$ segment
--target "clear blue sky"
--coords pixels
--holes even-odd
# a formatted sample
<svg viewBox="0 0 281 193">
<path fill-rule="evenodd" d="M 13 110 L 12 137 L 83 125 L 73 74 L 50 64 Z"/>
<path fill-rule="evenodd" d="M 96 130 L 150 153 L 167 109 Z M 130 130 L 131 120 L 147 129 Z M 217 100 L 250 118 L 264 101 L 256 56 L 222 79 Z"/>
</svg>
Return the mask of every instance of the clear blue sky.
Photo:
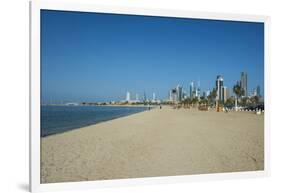
<svg viewBox="0 0 281 193">
<path fill-rule="evenodd" d="M 41 15 L 41 74 L 42 102 L 59 101 L 104 101 L 125 99 L 126 91 L 130 91 L 134 97 L 137 92 L 141 97 L 145 91 L 147 96 L 151 99 L 153 91 L 161 99 L 167 98 L 169 90 L 179 84 L 187 90 L 190 82 L 200 80 L 202 90 L 215 88 L 215 80 L 217 75 L 222 75 L 224 79 L 224 84 L 232 90 L 233 85 L 240 79 L 240 74 L 243 70 L 248 73 L 248 90 L 252 91 L 257 85 L 261 86 L 262 96 L 264 88 L 264 25 L 260 23 L 238 22 L 208 20 L 173 18 L 122 15 L 56 11 L 42 10 Z"/>
</svg>

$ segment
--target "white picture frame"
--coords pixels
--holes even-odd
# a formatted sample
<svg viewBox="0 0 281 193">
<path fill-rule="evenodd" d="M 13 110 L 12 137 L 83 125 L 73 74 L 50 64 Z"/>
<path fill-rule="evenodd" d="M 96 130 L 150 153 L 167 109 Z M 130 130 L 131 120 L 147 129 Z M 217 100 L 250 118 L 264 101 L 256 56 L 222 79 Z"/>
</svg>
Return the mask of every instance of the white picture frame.
<svg viewBox="0 0 281 193">
<path fill-rule="evenodd" d="M 211 180 L 234 179 L 238 178 L 261 177 L 268 176 L 270 171 L 269 151 L 270 139 L 270 110 L 270 93 L 269 86 L 270 66 L 269 41 L 270 19 L 268 16 L 246 15 L 219 13 L 197 12 L 181 10 L 174 10 L 152 9 L 134 7 L 114 6 L 109 6 L 93 4 L 71 3 L 63 3 L 51 1 L 32 1 L 30 4 L 30 192 L 39 192 L 43 191 L 76 189 L 125 186 L 170 183 Z M 183 176 L 163 177 L 128 179 L 97 181 L 58 183 L 40 184 L 40 9 L 72 11 L 88 12 L 111 13 L 124 14 L 158 16 L 205 19 L 218 20 L 242 21 L 251 22 L 264 22 L 264 61 L 265 103 L 264 142 L 265 140 L 264 149 L 264 171 L 239 172 L 214 174 L 190 175 Z"/>
</svg>

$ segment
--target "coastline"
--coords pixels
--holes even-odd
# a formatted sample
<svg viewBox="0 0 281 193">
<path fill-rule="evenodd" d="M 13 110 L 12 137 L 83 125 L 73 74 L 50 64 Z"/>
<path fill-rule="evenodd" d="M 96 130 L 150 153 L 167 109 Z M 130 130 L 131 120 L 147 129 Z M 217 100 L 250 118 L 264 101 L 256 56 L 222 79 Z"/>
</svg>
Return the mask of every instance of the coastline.
<svg viewBox="0 0 281 193">
<path fill-rule="evenodd" d="M 41 138 L 41 183 L 96 180 L 161 176 L 181 175 L 226 172 L 250 171 L 263 170 L 264 166 L 263 147 L 263 129 L 264 116 L 246 112 L 239 112 L 219 113 L 212 111 L 204 112 L 193 109 L 173 109 L 164 105 L 163 109 L 156 108 L 149 111 L 145 111 L 81 128 Z"/>
<path fill-rule="evenodd" d="M 82 129 L 86 127 L 90 127 L 95 125 L 100 124 L 107 122 L 113 121 L 117 119 L 121 119 L 122 118 L 131 116 L 137 114 L 146 112 L 148 110 L 143 110 L 145 111 L 135 112 L 133 113 L 128 115 L 122 116 L 121 117 L 111 118 L 106 120 L 91 124 L 85 125 L 86 126 L 72 128 L 61 132 L 49 134 L 45 136 L 41 136 L 41 140 L 42 138 L 46 138 L 50 136 L 58 135 L 73 131 L 74 130 Z"/>
</svg>

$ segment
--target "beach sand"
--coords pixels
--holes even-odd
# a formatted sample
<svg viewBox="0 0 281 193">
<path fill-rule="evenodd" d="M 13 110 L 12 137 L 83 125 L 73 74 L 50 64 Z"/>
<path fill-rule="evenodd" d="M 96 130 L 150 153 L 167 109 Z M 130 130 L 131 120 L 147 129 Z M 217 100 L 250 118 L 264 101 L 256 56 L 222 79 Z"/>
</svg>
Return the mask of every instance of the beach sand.
<svg viewBox="0 0 281 193">
<path fill-rule="evenodd" d="M 169 106 L 164 108 L 143 112 L 63 133 L 41 138 L 41 183 L 65 182 L 129 178 L 198 174 L 262 170 L 264 169 L 264 115 L 257 115 L 252 112 L 231 112 L 227 113 L 210 111 L 205 112 L 194 109 L 173 109 Z"/>
</svg>

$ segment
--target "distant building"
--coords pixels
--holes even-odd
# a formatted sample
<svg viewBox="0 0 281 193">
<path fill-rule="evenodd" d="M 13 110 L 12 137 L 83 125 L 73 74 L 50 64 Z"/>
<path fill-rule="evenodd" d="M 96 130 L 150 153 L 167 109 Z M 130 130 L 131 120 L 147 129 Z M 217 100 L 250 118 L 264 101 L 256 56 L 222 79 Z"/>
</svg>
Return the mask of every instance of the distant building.
<svg viewBox="0 0 281 193">
<path fill-rule="evenodd" d="M 242 93 L 242 97 L 247 97 L 248 95 L 247 80 L 247 73 L 245 72 L 241 72 L 241 77 L 240 84 Z"/>
<path fill-rule="evenodd" d="M 174 102 L 172 103 L 181 102 L 184 98 L 184 94 L 183 89 L 179 84 L 177 87 L 170 90 L 169 93 L 169 101 Z"/>
<path fill-rule="evenodd" d="M 152 101 L 155 102 L 156 100 L 156 95 L 157 94 L 153 93 Z"/>
<path fill-rule="evenodd" d="M 207 98 L 206 94 L 205 90 L 204 92 L 203 90 L 202 96 L 205 100 L 206 96 Z"/>
<path fill-rule="evenodd" d="M 130 102 L 130 93 L 131 92 L 127 91 L 126 96 L 126 101 L 129 102 Z"/>
<path fill-rule="evenodd" d="M 260 88 L 260 86 L 257 86 L 257 87 L 253 89 L 252 96 L 256 96 L 261 97 Z"/>
<path fill-rule="evenodd" d="M 223 102 L 223 89 L 222 91 L 223 85 L 223 77 L 220 75 L 218 75 L 216 81 L 216 90 L 217 94 L 216 99 L 221 102 Z"/>
<path fill-rule="evenodd" d="M 199 87 L 198 87 L 195 92 L 195 98 L 196 96 L 199 100 L 200 99 L 201 93 L 201 91 Z"/>
<path fill-rule="evenodd" d="M 136 94 L 136 101 L 139 102 L 139 96 L 140 95 Z"/>
<path fill-rule="evenodd" d="M 222 89 L 222 101 L 225 103 L 230 96 L 230 92 L 228 88 L 225 86 L 223 86 Z"/>
<path fill-rule="evenodd" d="M 254 88 L 252 94 L 252 96 L 258 96 L 257 93 L 257 88 Z"/>
<path fill-rule="evenodd" d="M 192 81 L 190 84 L 189 90 L 190 88 L 189 94 L 190 98 L 193 98 L 194 92 L 194 84 Z"/>
<path fill-rule="evenodd" d="M 175 103 L 176 101 L 177 103 L 177 90 L 175 89 L 171 89 L 170 92 L 170 101 Z"/>
<path fill-rule="evenodd" d="M 143 101 L 146 102 L 147 102 L 147 99 L 145 91 L 144 90 Z"/>
<path fill-rule="evenodd" d="M 210 90 L 207 90 L 206 92 L 206 96 L 207 98 L 210 94 L 211 93 Z"/>
<path fill-rule="evenodd" d="M 260 97 L 261 97 L 261 95 L 260 86 L 257 86 L 257 96 Z"/>
<path fill-rule="evenodd" d="M 184 90 L 182 96 L 183 100 L 187 98 L 186 90 L 185 92 Z"/>
<path fill-rule="evenodd" d="M 183 93 L 182 88 L 179 84 L 176 88 L 177 97 L 177 101 L 180 102 L 182 101 L 182 95 Z"/>
</svg>

